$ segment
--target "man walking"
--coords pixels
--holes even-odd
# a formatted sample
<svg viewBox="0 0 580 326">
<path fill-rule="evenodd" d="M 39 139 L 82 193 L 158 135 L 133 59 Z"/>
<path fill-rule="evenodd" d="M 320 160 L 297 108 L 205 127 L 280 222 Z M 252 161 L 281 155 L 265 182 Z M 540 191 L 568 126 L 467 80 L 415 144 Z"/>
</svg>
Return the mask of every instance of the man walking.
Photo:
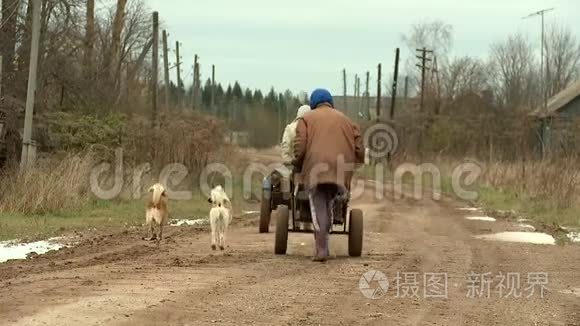
<svg viewBox="0 0 580 326">
<path fill-rule="evenodd" d="M 334 220 L 342 222 L 343 215 L 336 216 L 333 214 L 335 201 L 342 196 L 348 196 L 355 165 L 364 162 L 364 150 L 359 127 L 346 116 L 334 108 L 333 98 L 329 91 L 322 89 L 317 89 L 311 94 L 310 105 L 312 110 L 299 119 L 296 130 L 293 165 L 302 172 L 303 181 L 308 191 L 313 222 L 315 230 L 315 250 L 314 261 L 325 262 L 329 255 L 328 239 Z"/>
</svg>

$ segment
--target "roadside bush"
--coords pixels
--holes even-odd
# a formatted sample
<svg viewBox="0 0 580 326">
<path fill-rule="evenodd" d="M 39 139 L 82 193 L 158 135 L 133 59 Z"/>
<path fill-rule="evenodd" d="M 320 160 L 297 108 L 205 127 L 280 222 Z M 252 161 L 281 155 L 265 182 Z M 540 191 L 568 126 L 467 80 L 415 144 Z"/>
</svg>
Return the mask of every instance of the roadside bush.
<svg viewBox="0 0 580 326">
<path fill-rule="evenodd" d="M 110 114 L 102 116 L 65 112 L 51 112 L 46 114 L 39 119 L 43 126 L 47 131 L 49 149 L 53 150 L 69 152 L 74 151 L 80 151 L 96 144 L 113 147 L 120 146 L 122 142 L 124 125 L 128 122 L 126 116 L 119 114 Z"/>
<path fill-rule="evenodd" d="M 151 123 L 148 119 L 140 118 L 133 119 L 127 123 L 122 144 L 127 159 L 127 163 L 132 164 L 150 163 L 153 168 L 161 168 L 167 164 L 178 163 L 185 165 L 192 172 L 199 172 L 206 165 L 212 154 L 218 151 L 224 144 L 224 134 L 225 130 L 223 122 L 210 116 L 193 112 L 176 114 L 167 112 L 159 116 L 159 129 L 152 128 Z"/>
<path fill-rule="evenodd" d="M 55 112 L 46 115 L 43 124 L 47 130 L 49 147 L 43 150 L 71 153 L 82 151 L 95 146 L 107 148 L 112 153 L 117 148 L 123 148 L 124 160 L 130 164 L 150 163 L 154 167 L 161 167 L 170 163 L 181 163 L 189 168 L 197 171 L 206 164 L 212 152 L 223 146 L 224 131 L 224 124 L 219 120 L 210 116 L 193 112 L 166 112 L 159 115 L 159 129 L 152 128 L 150 118 L 137 115 L 130 117 L 119 114 L 109 114 L 101 116 L 64 112 Z"/>
<path fill-rule="evenodd" d="M 92 168 L 103 162 L 114 163 L 116 149 L 121 148 L 123 152 L 123 164 L 126 169 L 124 190 L 129 190 L 132 168 L 145 163 L 150 164 L 151 170 L 157 172 L 168 164 L 178 163 L 187 167 L 190 179 L 195 179 L 210 160 L 232 159 L 234 155 L 231 150 L 226 158 L 224 154 L 224 126 L 222 122 L 212 117 L 198 113 L 169 112 L 160 114 L 158 118 L 160 128 L 152 128 L 150 119 L 136 115 L 130 118 L 116 114 L 101 116 L 88 116 L 75 113 L 56 112 L 47 115 L 43 125 L 46 129 L 50 141 L 44 141 L 50 146 L 42 148 L 35 166 L 22 173 L 16 168 L 6 169 L 0 174 L 0 211 L 27 214 L 41 214 L 55 212 L 66 209 L 81 207 L 90 202 L 89 179 Z M 111 176 L 103 176 L 102 181 L 106 184 L 111 181 Z"/>
</svg>

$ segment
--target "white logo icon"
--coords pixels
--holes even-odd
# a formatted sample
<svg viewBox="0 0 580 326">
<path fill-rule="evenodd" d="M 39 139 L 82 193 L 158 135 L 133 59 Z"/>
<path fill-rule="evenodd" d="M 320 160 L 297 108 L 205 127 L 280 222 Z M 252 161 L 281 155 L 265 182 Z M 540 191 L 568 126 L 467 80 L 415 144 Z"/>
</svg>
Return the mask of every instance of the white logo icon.
<svg viewBox="0 0 580 326">
<path fill-rule="evenodd" d="M 386 157 L 389 154 L 393 155 L 398 146 L 398 137 L 394 128 L 387 124 L 379 123 L 367 129 L 364 134 L 364 146 L 369 149 L 371 158 L 377 159 Z"/>
<path fill-rule="evenodd" d="M 379 271 L 373 270 L 367 272 L 362 275 L 359 281 L 359 289 L 364 296 L 368 299 L 376 300 L 386 295 L 389 287 L 389 283 L 385 274 Z"/>
</svg>

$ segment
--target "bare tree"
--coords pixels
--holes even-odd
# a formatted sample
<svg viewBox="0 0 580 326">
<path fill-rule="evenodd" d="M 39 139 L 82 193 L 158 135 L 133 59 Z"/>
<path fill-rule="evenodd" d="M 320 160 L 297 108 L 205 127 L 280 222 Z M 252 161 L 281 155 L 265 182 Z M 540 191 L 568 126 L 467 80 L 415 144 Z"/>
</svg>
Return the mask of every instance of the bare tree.
<svg viewBox="0 0 580 326">
<path fill-rule="evenodd" d="M 434 20 L 434 21 L 418 23 L 411 26 L 411 30 L 408 35 L 403 35 L 402 38 L 405 43 L 413 54 L 417 48 L 425 47 L 429 49 L 435 50 L 438 55 L 442 57 L 447 55 L 451 49 L 453 44 L 453 27 L 440 20 Z"/>
<path fill-rule="evenodd" d="M 458 96 L 468 93 L 479 93 L 485 90 L 488 85 L 488 74 L 486 64 L 480 60 L 465 56 L 463 57 L 455 58 L 450 61 L 448 65 L 442 68 L 442 82 L 443 96 L 449 100 L 453 100 Z"/>
<path fill-rule="evenodd" d="M 25 82 L 27 75 L 29 65 L 30 47 L 30 42 L 32 30 L 32 2 L 28 1 L 26 8 L 26 17 L 24 23 L 22 27 L 21 37 L 19 41 L 20 45 L 18 49 L 17 70 L 20 74 L 19 78 L 22 79 L 20 82 Z M 22 75 L 26 73 L 26 76 Z M 22 87 L 26 87 L 24 84 Z"/>
<path fill-rule="evenodd" d="M 119 62 L 116 68 L 120 70 L 121 62 L 128 60 L 130 54 L 137 54 L 152 40 L 150 28 L 150 14 L 143 1 L 137 0 L 129 1 L 128 7 L 128 11 L 126 16 L 120 45 Z"/>
<path fill-rule="evenodd" d="M 538 90 L 538 74 L 534 66 L 534 55 L 532 47 L 529 41 L 521 34 L 516 34 L 508 37 L 506 41 L 493 44 L 491 47 L 491 61 L 494 72 L 493 82 L 497 97 L 503 106 L 512 109 L 532 109 L 536 107 L 541 99 L 540 93 Z"/>
<path fill-rule="evenodd" d="M 548 96 L 551 97 L 563 90 L 575 80 L 579 77 L 580 61 L 580 44 L 569 28 L 553 25 L 549 29 L 545 44 L 545 49 L 547 60 L 546 79 Z"/>
<path fill-rule="evenodd" d="M 438 59 L 439 65 L 442 66 L 446 65 L 448 56 L 453 44 L 453 27 L 440 20 L 424 22 L 412 25 L 411 30 L 406 34 L 402 35 L 402 40 L 407 46 L 409 53 L 405 65 L 406 73 L 409 77 L 410 87 L 418 87 L 420 74 L 416 66 L 417 60 L 415 57 L 416 49 L 425 47 L 429 50 L 433 50 Z"/>
<path fill-rule="evenodd" d="M 10 94 L 13 92 L 12 88 L 15 69 L 15 65 L 14 65 L 16 53 L 17 18 L 20 7 L 21 1 L 17 0 L 2 0 L 2 19 L 0 22 L 0 40 L 1 52 L 3 57 L 2 66 L 2 91 L 6 94 Z"/>
<path fill-rule="evenodd" d="M 87 0 L 86 16 L 86 20 L 85 47 L 84 60 L 85 74 L 85 78 L 90 79 L 92 75 L 93 69 L 94 51 L 95 29 L 95 0 Z"/>
<path fill-rule="evenodd" d="M 119 72 L 120 72 L 118 68 L 120 64 L 121 58 L 121 40 L 123 28 L 125 24 L 125 8 L 128 0 L 118 0 L 117 3 L 116 13 L 113 21 L 112 32 L 111 46 L 108 61 L 108 66 L 113 81 L 118 82 Z"/>
</svg>

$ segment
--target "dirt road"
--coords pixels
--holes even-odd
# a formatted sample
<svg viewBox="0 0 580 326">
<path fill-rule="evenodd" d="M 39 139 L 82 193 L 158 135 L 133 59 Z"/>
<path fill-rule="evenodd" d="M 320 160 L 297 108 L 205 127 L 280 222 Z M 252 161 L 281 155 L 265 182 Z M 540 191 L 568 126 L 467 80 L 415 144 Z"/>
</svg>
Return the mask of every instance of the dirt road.
<svg viewBox="0 0 580 326">
<path fill-rule="evenodd" d="M 311 262 L 312 236 L 308 234 L 290 234 L 288 256 L 273 256 L 273 234 L 257 234 L 257 215 L 237 217 L 227 237 L 229 247 L 223 252 L 211 252 L 208 229 L 192 227 L 171 227 L 160 247 L 142 241 L 140 230 L 120 231 L 114 234 L 88 235 L 78 246 L 26 261 L 10 262 L 0 265 L 0 325 L 331 325 L 580 325 L 580 297 L 560 292 L 580 287 L 580 246 L 551 246 L 486 242 L 472 239 L 472 235 L 508 227 L 500 222 L 494 224 L 464 220 L 465 213 L 457 210 L 458 204 L 448 199 L 439 201 L 402 199 L 374 201 L 370 185 L 364 196 L 352 204 L 365 212 L 365 234 L 363 258 L 347 258 L 346 236 L 331 237 L 331 254 L 337 255 L 325 264 Z M 519 288 L 526 295 L 528 273 L 548 273 L 549 283 L 542 299 L 538 289 L 532 298 L 500 298 L 497 278 L 491 285 L 489 299 L 484 289 L 482 298 L 468 298 L 469 292 L 475 289 L 467 280 L 471 271 L 479 274 L 522 273 Z M 374 270 L 386 274 L 390 286 L 381 298 L 367 299 L 358 288 L 362 274 Z M 442 287 L 425 286 L 425 273 L 447 274 L 447 298 L 425 298 L 425 292 L 442 295 Z M 397 273 L 409 273 L 402 280 L 396 281 Z M 369 288 L 376 288 L 380 283 L 372 281 Z"/>
</svg>

